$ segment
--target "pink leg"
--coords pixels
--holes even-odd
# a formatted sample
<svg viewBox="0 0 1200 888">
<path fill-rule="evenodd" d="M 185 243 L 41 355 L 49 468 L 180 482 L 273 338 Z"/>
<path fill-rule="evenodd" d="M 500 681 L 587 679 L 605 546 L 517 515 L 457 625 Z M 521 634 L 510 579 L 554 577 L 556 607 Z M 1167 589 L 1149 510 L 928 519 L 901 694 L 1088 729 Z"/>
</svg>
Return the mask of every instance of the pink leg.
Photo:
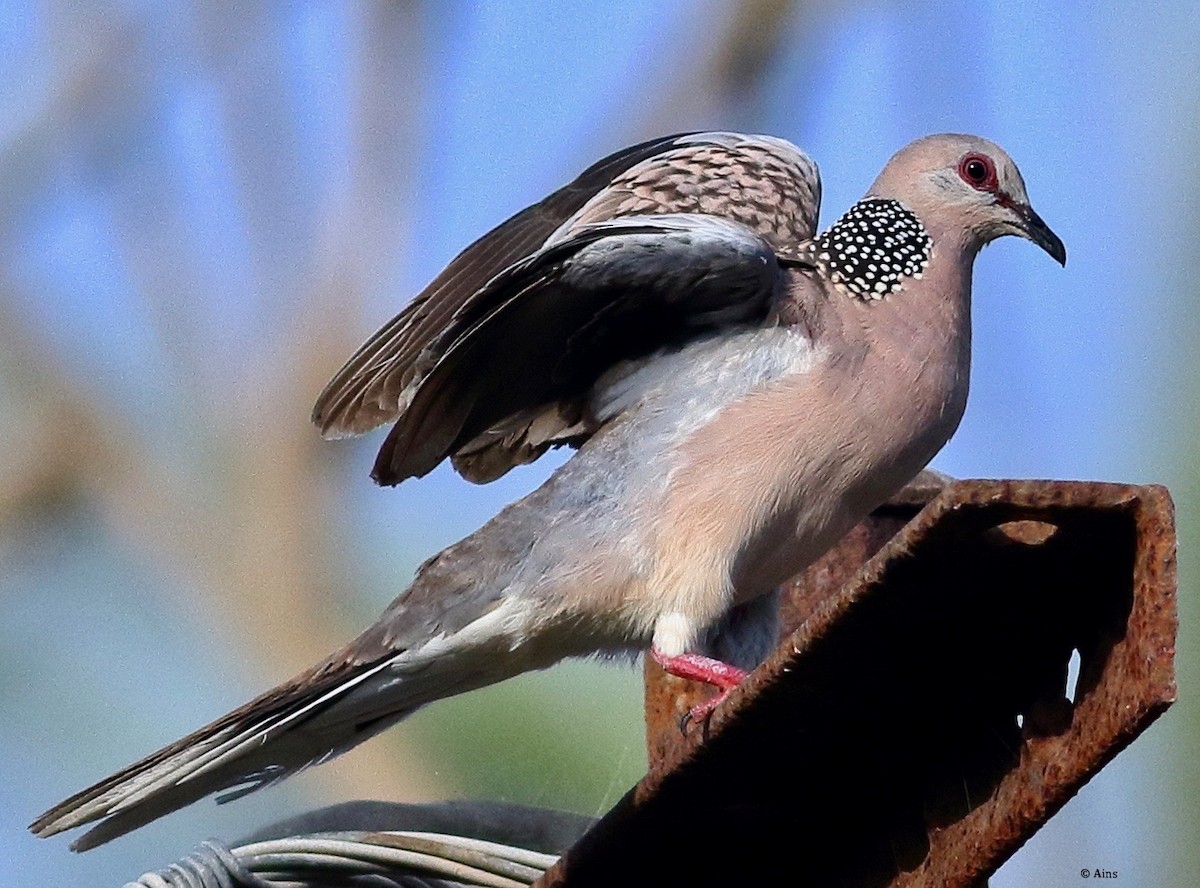
<svg viewBox="0 0 1200 888">
<path fill-rule="evenodd" d="M 687 722 L 698 722 L 705 725 L 712 712 L 747 675 L 744 670 L 711 658 L 691 653 L 669 656 L 651 646 L 651 656 L 667 673 L 683 678 L 702 682 L 715 686 L 719 692 L 714 697 L 692 707 L 684 718 L 681 727 L 686 730 Z"/>
</svg>

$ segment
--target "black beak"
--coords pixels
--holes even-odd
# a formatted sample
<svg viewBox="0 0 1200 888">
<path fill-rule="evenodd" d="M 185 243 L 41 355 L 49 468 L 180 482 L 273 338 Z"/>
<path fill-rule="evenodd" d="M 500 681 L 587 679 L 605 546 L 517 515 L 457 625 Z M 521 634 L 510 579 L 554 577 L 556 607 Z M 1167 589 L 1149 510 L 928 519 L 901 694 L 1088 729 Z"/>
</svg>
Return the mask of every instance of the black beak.
<svg viewBox="0 0 1200 888">
<path fill-rule="evenodd" d="M 1022 228 L 1029 240 L 1042 248 L 1061 265 L 1065 267 L 1066 259 L 1066 249 L 1061 239 L 1057 236 L 1031 207 L 1025 206 L 1019 206 L 1016 211 L 1021 219 Z"/>
</svg>

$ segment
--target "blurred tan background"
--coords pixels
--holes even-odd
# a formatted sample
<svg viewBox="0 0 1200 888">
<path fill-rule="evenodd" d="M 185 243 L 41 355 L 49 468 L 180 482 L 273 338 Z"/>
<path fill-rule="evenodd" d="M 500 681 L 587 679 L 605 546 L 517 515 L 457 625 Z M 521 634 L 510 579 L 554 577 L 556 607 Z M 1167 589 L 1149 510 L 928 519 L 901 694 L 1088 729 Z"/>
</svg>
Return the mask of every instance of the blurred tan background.
<svg viewBox="0 0 1200 888">
<path fill-rule="evenodd" d="M 335 763 L 224 808 L 204 802 L 82 858 L 25 834 L 23 825 L 51 803 L 236 705 L 344 642 L 401 590 L 418 564 L 548 475 L 553 459 L 476 489 L 444 469 L 394 490 L 375 489 L 366 477 L 379 439 L 323 443 L 306 421 L 315 394 L 344 358 L 467 242 L 613 149 L 664 132 L 717 127 L 769 132 L 795 140 L 822 164 L 828 221 L 863 192 L 892 150 L 927 131 L 974 130 L 1002 142 L 1022 165 L 1035 206 L 1069 245 L 1065 273 L 1022 243 L 989 249 L 977 263 L 975 389 L 961 432 L 935 464 L 954 475 L 1089 478 L 1171 484 L 1183 523 L 1181 704 L 1102 775 L 996 877 L 993 886 L 1073 885 L 1082 866 L 1118 870 L 1122 884 L 1190 886 L 1200 871 L 1197 732 L 1196 481 L 1191 442 L 1198 420 L 1194 371 L 1200 82 L 1200 11 L 1179 0 L 1139 13 L 1117 4 L 810 2 L 781 0 L 453 3 L 0 3 L 0 529 L 0 884 L 116 884 L 175 858 L 209 835 L 230 839 L 270 820 L 338 799 L 496 797 L 599 814 L 641 774 L 640 672 L 626 664 L 575 663 L 434 706 Z"/>
</svg>

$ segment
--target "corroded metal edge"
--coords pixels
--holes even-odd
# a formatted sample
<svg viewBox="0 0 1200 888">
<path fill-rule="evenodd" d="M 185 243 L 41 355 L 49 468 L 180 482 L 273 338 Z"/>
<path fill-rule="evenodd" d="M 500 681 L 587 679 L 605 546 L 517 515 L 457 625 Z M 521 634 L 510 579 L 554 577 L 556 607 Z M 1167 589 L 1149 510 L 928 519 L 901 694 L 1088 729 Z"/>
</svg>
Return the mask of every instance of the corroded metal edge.
<svg viewBox="0 0 1200 888">
<path fill-rule="evenodd" d="M 1006 773 L 990 799 L 953 823 L 929 831 L 929 852 L 916 868 L 900 873 L 891 884 L 907 886 L 975 885 L 996 869 L 1090 778 L 1169 706 L 1176 696 L 1173 662 L 1176 627 L 1174 515 L 1170 497 L 1165 488 L 1087 482 L 989 481 L 960 481 L 933 498 L 925 508 L 871 558 L 842 590 L 810 604 L 805 620 L 785 641 L 713 714 L 708 736 L 716 738 L 819 641 L 830 633 L 883 580 L 888 564 L 905 557 L 947 514 L 966 509 L 999 509 L 1007 521 L 1051 520 L 1065 510 L 1088 509 L 1130 513 L 1136 528 L 1132 607 L 1124 637 L 1114 645 L 1094 686 L 1081 702 L 1065 732 L 1050 736 L 1026 738 L 1018 765 Z M 652 770 L 600 824 L 595 833 L 617 835 L 628 814 L 655 796 L 664 779 L 691 765 L 699 735 L 693 732 L 686 738 L 651 732 Z M 858 527 L 830 557 L 850 562 L 873 549 L 872 524 Z M 569 866 L 560 865 L 544 878 L 543 885 L 570 885 Z M 695 699 L 688 692 L 672 693 L 670 710 Z M 821 586 L 820 563 L 805 573 L 806 580 Z"/>
<path fill-rule="evenodd" d="M 956 485 L 940 505 L 943 510 L 1002 500 L 1030 513 L 1021 517 L 1036 518 L 1049 510 L 1084 506 L 1132 510 L 1137 529 L 1133 584 L 1133 602 L 1124 638 L 1114 646 L 1096 686 L 1075 705 L 1069 729 L 1057 735 L 1026 737 L 1019 765 L 1006 774 L 990 800 L 951 825 L 930 833 L 930 852 L 917 869 L 899 875 L 891 885 L 907 888 L 981 884 L 1097 773 L 1140 734 L 1177 699 L 1174 662 L 1177 627 L 1174 510 L 1168 491 L 1162 486 L 1137 487 L 1086 482 L 971 482 Z"/>
</svg>

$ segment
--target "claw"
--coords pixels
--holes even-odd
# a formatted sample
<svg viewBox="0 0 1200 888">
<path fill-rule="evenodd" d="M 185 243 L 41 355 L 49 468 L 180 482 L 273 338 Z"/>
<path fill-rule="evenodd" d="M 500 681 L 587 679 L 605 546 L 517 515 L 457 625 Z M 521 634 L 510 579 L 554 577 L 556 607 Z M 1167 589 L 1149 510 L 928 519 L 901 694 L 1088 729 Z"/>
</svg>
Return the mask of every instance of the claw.
<svg viewBox="0 0 1200 888">
<path fill-rule="evenodd" d="M 686 735 L 689 727 L 693 719 L 693 713 L 692 709 L 688 709 L 679 719 L 678 727 L 681 734 Z"/>
</svg>

